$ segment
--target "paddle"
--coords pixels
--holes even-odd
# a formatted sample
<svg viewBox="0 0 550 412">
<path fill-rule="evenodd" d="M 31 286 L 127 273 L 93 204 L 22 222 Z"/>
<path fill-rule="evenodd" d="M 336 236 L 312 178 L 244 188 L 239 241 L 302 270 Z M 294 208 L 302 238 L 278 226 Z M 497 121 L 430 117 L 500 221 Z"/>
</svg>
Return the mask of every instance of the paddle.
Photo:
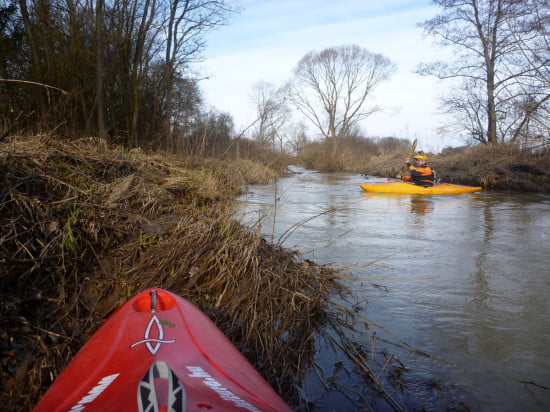
<svg viewBox="0 0 550 412">
<path fill-rule="evenodd" d="M 408 156 L 410 158 L 414 153 L 416 149 L 417 143 L 417 139 L 414 139 L 413 143 L 412 144 L 411 149 Z M 405 171 L 406 167 L 406 162 L 402 167 L 398 175 L 402 176 Z"/>
</svg>

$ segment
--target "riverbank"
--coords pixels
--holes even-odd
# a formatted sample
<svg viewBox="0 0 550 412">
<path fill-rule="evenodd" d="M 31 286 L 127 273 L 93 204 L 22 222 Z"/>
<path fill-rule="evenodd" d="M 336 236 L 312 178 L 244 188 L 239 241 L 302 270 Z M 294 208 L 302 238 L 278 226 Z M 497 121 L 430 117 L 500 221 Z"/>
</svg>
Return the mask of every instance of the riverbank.
<svg viewBox="0 0 550 412">
<path fill-rule="evenodd" d="M 275 177 L 272 171 L 251 161 L 234 159 L 230 161 L 199 159 L 113 147 L 96 138 L 68 142 L 46 137 L 22 137 L 0 142 L 0 168 L 3 182 L 0 192 L 0 349 L 2 356 L 0 403 L 12 411 L 30 411 L 55 378 L 108 315 L 129 297 L 149 287 L 162 287 L 190 300 L 209 316 L 285 400 L 297 410 L 307 410 L 307 402 L 300 390 L 301 377 L 313 354 L 315 334 L 337 329 L 332 335 L 353 357 L 353 362 L 381 397 L 387 396 L 361 355 L 353 352 L 355 344 L 346 332 L 365 322 L 356 319 L 353 310 L 331 303 L 335 296 L 346 297 L 352 293 L 341 285 L 344 272 L 301 260 L 297 252 L 267 243 L 257 231 L 244 227 L 233 218 L 233 200 L 245 184 L 264 184 Z"/>
<path fill-rule="evenodd" d="M 550 150 L 533 151 L 519 148 L 512 145 L 500 145 L 496 147 L 478 146 L 447 149 L 438 154 L 428 153 L 429 163 L 436 171 L 436 178 L 443 182 L 475 186 L 480 186 L 484 189 L 501 191 L 550 193 Z M 387 155 L 373 156 L 367 163 L 366 168 L 353 171 L 370 175 L 393 178 L 403 166 L 405 155 L 396 152 Z"/>
<path fill-rule="evenodd" d="M 442 182 L 475 186 L 480 186 L 487 190 L 550 193 L 550 149 L 541 145 L 537 148 L 523 148 L 513 144 L 500 144 L 493 147 L 482 145 L 469 147 L 447 148 L 440 153 L 428 153 L 429 163 L 436 171 L 436 177 Z M 333 142 L 319 142 L 311 143 L 298 152 L 297 158 L 300 166 L 324 172 L 337 172 L 358 173 L 369 176 L 393 178 L 404 168 L 404 160 L 410 151 L 412 142 L 405 139 L 389 138 L 372 139 L 368 138 L 350 137 L 341 139 L 335 149 Z M 418 141 L 418 147 L 422 147 L 422 142 Z"/>
</svg>

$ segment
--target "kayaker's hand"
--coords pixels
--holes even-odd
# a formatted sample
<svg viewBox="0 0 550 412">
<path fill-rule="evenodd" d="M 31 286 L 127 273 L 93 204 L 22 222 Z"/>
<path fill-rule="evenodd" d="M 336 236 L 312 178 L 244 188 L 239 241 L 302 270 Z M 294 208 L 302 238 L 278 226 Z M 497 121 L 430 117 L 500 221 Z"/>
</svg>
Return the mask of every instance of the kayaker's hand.
<svg viewBox="0 0 550 412">
<path fill-rule="evenodd" d="M 408 157 L 405 159 L 405 163 L 409 163 L 410 161 L 410 157 Z"/>
<path fill-rule="evenodd" d="M 399 173 L 397 176 L 396 174 L 396 179 L 401 179 L 402 177 Z"/>
</svg>

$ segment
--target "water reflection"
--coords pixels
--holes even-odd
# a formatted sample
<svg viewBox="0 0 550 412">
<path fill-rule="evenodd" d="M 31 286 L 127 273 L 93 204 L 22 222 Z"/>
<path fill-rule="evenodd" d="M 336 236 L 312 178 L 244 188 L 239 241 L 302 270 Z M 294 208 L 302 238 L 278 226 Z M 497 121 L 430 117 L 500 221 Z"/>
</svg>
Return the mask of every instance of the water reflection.
<svg viewBox="0 0 550 412">
<path fill-rule="evenodd" d="M 491 203 L 487 202 L 483 207 L 483 232 L 482 230 L 483 240 L 480 244 L 479 252 L 476 258 L 476 270 L 474 278 L 475 284 L 474 293 L 472 297 L 472 304 L 475 313 L 482 313 L 487 310 L 486 303 L 489 293 L 489 283 L 486 276 L 485 268 L 487 264 L 487 259 L 492 247 L 492 242 L 494 231 L 494 223 Z"/>
<path fill-rule="evenodd" d="M 432 201 L 430 197 L 420 196 L 415 196 L 410 199 L 410 212 L 417 215 L 421 216 L 425 216 L 429 214 L 433 211 L 434 206 L 434 202 Z"/>
<path fill-rule="evenodd" d="M 364 193 L 363 198 L 368 199 L 371 208 L 375 208 L 384 205 L 385 209 L 384 213 L 390 212 L 394 218 L 397 218 L 397 214 L 407 213 L 412 217 L 404 222 L 405 226 L 412 230 L 411 234 L 415 232 L 420 235 L 424 232 L 428 223 L 425 219 L 434 211 L 435 205 L 432 196 L 409 194 L 387 193 L 376 193 Z"/>
<path fill-rule="evenodd" d="M 383 193 L 377 193 L 374 192 L 370 193 L 363 193 L 362 196 L 367 199 L 382 199 L 393 203 L 395 202 L 409 205 L 410 209 L 410 213 L 425 216 L 431 213 L 434 208 L 434 203 L 431 196 L 411 194 Z"/>
</svg>

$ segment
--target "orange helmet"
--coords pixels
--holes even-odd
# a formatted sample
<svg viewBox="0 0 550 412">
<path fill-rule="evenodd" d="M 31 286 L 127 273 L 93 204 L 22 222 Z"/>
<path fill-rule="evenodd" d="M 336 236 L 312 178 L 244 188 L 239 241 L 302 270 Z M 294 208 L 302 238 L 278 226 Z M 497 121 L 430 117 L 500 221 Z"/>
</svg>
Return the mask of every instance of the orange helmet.
<svg viewBox="0 0 550 412">
<path fill-rule="evenodd" d="M 414 159 L 422 159 L 420 160 L 426 161 L 428 160 L 428 156 L 427 155 L 422 153 L 422 154 L 419 153 L 414 156 Z"/>
</svg>

